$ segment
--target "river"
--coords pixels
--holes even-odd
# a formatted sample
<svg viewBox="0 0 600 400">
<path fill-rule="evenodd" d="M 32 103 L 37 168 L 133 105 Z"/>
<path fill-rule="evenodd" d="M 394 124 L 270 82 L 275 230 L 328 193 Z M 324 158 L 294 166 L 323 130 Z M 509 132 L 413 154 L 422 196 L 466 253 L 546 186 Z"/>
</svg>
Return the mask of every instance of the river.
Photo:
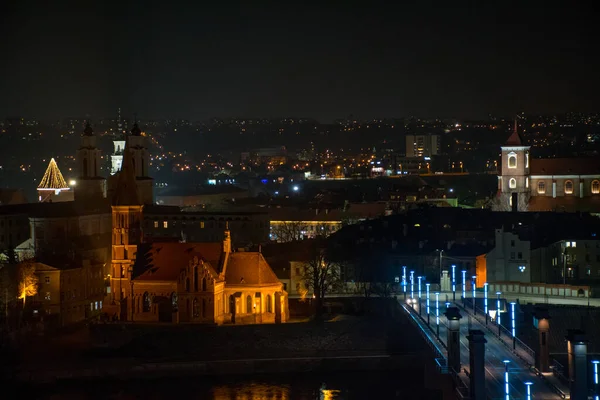
<svg viewBox="0 0 600 400">
<path fill-rule="evenodd" d="M 356 399 L 365 400 L 386 399 L 437 400 L 442 398 L 441 393 L 425 389 L 431 385 L 426 384 L 422 371 L 413 371 L 408 373 L 392 372 L 378 373 L 374 372 L 362 373 L 357 372 L 319 375 L 314 374 L 295 374 L 291 376 L 271 376 L 211 378 L 203 377 L 167 378 L 162 379 L 94 381 L 86 382 L 79 381 L 27 388 L 23 392 L 23 398 L 56 400 L 95 399 L 131 400 L 136 399 L 195 399 L 218 400 L 338 400 Z"/>
</svg>

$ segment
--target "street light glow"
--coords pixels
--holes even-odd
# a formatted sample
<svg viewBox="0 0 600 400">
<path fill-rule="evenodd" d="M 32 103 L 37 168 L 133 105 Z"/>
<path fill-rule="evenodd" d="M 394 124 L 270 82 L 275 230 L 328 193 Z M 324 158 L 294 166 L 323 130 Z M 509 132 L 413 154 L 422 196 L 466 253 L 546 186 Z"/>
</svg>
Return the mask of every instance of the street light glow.
<svg viewBox="0 0 600 400">
<path fill-rule="evenodd" d="M 466 270 L 462 270 L 462 295 L 463 299 L 466 299 Z"/>
<path fill-rule="evenodd" d="M 500 298 L 501 292 L 499 291 L 495 294 L 497 294 L 497 323 L 500 327 L 501 323 L 501 319 L 500 306 Z"/>
<path fill-rule="evenodd" d="M 439 316 L 439 292 L 437 292 L 435 293 L 436 299 L 436 325 L 440 326 L 439 325 L 439 321 L 440 323 Z"/>
<path fill-rule="evenodd" d="M 425 284 L 426 288 L 426 310 L 428 316 L 430 313 L 430 283 L 427 283 Z"/>
<path fill-rule="evenodd" d="M 513 338 L 516 337 L 515 317 L 515 302 L 511 302 L 511 318 L 512 334 Z"/>
<path fill-rule="evenodd" d="M 418 279 L 418 298 L 420 301 L 421 297 L 421 292 L 422 294 L 421 287 L 421 281 L 423 277 L 419 276 Z"/>
<path fill-rule="evenodd" d="M 531 384 L 532 386 L 533 382 L 525 382 L 526 388 L 526 398 L 527 400 L 531 400 L 532 399 L 531 394 Z"/>
<path fill-rule="evenodd" d="M 451 266 L 452 270 L 452 290 L 454 294 L 456 290 L 456 279 L 455 275 L 456 265 L 453 265 Z"/>
<path fill-rule="evenodd" d="M 410 271 L 410 276 L 411 294 L 411 298 L 414 298 L 414 271 Z"/>
<path fill-rule="evenodd" d="M 504 374 L 505 380 L 504 378 L 505 384 L 505 400 L 510 400 L 509 391 L 509 387 L 510 389 L 509 383 L 508 366 L 509 360 L 504 360 L 503 362 L 505 365 L 505 370 Z"/>
<path fill-rule="evenodd" d="M 484 284 L 484 312 L 487 317 L 488 314 L 488 284 L 486 281 Z M 487 322 L 487 319 L 486 320 Z"/>
<path fill-rule="evenodd" d="M 403 274 L 402 278 L 403 290 L 405 294 L 406 292 L 406 287 L 407 283 L 406 278 L 407 278 L 406 273 L 406 266 L 403 266 Z"/>
</svg>

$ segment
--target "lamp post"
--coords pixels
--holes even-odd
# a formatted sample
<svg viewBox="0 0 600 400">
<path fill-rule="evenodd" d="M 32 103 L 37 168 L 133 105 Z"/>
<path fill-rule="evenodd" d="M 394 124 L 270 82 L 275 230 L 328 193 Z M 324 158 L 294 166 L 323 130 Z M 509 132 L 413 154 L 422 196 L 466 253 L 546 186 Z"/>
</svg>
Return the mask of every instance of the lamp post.
<svg viewBox="0 0 600 400">
<path fill-rule="evenodd" d="M 466 270 L 462 270 L 462 290 L 463 306 L 465 305 L 466 297 Z"/>
<path fill-rule="evenodd" d="M 516 349 L 516 332 L 515 313 L 515 302 L 511 302 L 511 323 L 513 342 L 513 349 Z"/>
<path fill-rule="evenodd" d="M 442 282 L 442 270 L 443 258 L 442 260 L 444 250 L 438 250 L 439 252 L 439 277 L 440 287 L 440 291 L 442 290 L 441 286 Z"/>
<path fill-rule="evenodd" d="M 404 266 L 403 265 L 402 285 L 403 287 L 404 299 L 406 302 L 406 289 L 407 283 L 406 268 L 408 267 Z"/>
<path fill-rule="evenodd" d="M 425 284 L 426 288 L 426 305 L 427 321 L 428 327 L 430 323 L 430 283 L 427 283 Z"/>
<path fill-rule="evenodd" d="M 453 301 L 455 301 L 456 283 L 456 277 L 455 275 L 456 265 L 452 265 L 452 285 L 453 297 Z"/>
<path fill-rule="evenodd" d="M 594 372 L 593 370 L 594 378 L 594 398 L 595 400 L 599 400 L 600 398 L 600 394 L 598 384 L 599 384 L 599 380 L 598 365 L 600 361 L 596 360 L 593 360 L 592 363 L 594 366 Z"/>
<path fill-rule="evenodd" d="M 486 326 L 488 323 L 488 284 L 486 281 L 484 284 L 484 306 L 485 320 Z"/>
<path fill-rule="evenodd" d="M 420 317 L 422 315 L 421 308 L 421 293 L 422 295 L 421 287 L 422 289 L 421 282 L 423 277 L 421 276 L 420 276 L 416 279 L 418 279 L 418 297 L 419 313 Z"/>
<path fill-rule="evenodd" d="M 508 365 L 510 361 L 508 360 L 504 360 L 503 362 L 505 365 L 504 379 L 505 385 L 505 400 L 510 400 L 509 392 L 510 386 L 509 387 L 509 382 Z"/>
<path fill-rule="evenodd" d="M 439 321 L 440 323 L 439 316 L 439 292 L 437 292 L 435 293 L 436 299 L 436 324 L 437 336 L 439 339 Z"/>
<path fill-rule="evenodd" d="M 500 298 L 501 292 L 499 291 L 495 294 L 497 294 L 497 313 L 496 320 L 498 327 L 498 335 L 501 336 L 501 323 L 500 304 Z"/>
<path fill-rule="evenodd" d="M 526 388 L 526 400 L 532 400 L 531 389 L 532 382 L 525 382 Z"/>
<path fill-rule="evenodd" d="M 473 312 L 475 316 L 476 312 L 476 275 L 472 276 L 472 283 L 473 307 Z"/>
<path fill-rule="evenodd" d="M 414 304 L 412 301 L 413 299 L 414 301 L 414 271 L 410 271 L 410 277 L 411 295 L 411 303 L 413 304 L 413 308 L 414 308 Z"/>
</svg>

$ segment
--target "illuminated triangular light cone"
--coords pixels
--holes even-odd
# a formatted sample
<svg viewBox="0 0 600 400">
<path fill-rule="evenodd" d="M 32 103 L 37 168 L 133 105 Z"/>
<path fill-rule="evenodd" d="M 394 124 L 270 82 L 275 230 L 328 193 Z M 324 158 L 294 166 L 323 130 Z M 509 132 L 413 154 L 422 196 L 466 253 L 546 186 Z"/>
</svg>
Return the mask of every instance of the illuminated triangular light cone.
<svg viewBox="0 0 600 400">
<path fill-rule="evenodd" d="M 38 190 L 51 190 L 56 191 L 65 190 L 69 190 L 69 187 L 66 182 L 56 163 L 56 161 L 52 158 L 39 185 L 38 186 Z"/>
</svg>

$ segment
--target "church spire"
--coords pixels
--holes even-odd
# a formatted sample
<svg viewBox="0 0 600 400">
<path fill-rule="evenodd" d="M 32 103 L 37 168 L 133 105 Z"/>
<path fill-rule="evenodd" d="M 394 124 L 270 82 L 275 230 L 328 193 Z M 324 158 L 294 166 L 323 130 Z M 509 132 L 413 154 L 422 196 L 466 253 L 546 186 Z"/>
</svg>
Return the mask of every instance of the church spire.
<svg viewBox="0 0 600 400">
<path fill-rule="evenodd" d="M 518 125 L 517 120 L 515 117 L 514 124 L 514 128 L 512 133 L 508 139 L 506 143 L 507 146 L 521 146 L 522 144 L 522 140 L 518 132 Z"/>
<path fill-rule="evenodd" d="M 141 130 L 138 125 L 137 118 L 137 114 L 134 114 L 134 124 L 131 130 L 132 137 L 133 136 L 141 136 Z"/>
<path fill-rule="evenodd" d="M 139 205 L 140 203 L 137 188 L 132 155 L 128 145 L 126 145 L 123 154 L 123 159 L 121 169 L 118 173 L 115 193 L 113 197 L 113 205 L 119 206 L 128 205 Z"/>
<path fill-rule="evenodd" d="M 83 132 L 84 136 L 93 136 L 94 132 L 90 124 L 90 123 L 89 119 L 86 123 L 86 126 Z"/>
</svg>

